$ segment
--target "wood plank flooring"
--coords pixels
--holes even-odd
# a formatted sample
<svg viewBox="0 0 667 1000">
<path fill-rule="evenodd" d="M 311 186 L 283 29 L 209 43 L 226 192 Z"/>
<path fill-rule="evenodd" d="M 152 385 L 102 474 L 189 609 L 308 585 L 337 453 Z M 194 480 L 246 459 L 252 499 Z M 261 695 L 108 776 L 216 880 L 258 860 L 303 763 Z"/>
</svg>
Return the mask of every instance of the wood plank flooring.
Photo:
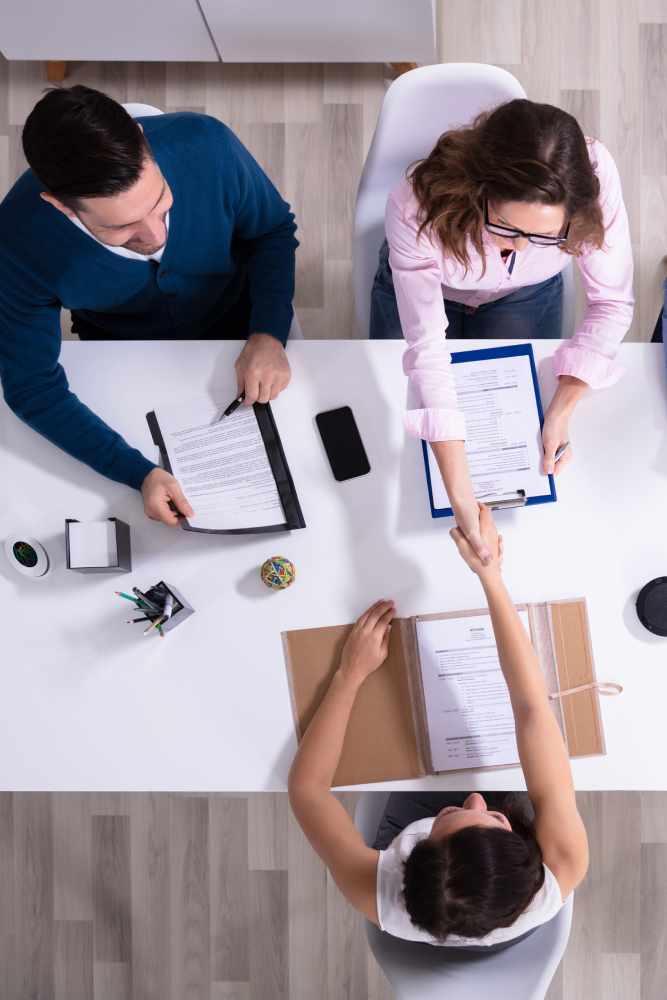
<svg viewBox="0 0 667 1000">
<path fill-rule="evenodd" d="M 391 1000 L 391 991 L 366 946 L 363 920 L 347 905 L 292 818 L 285 794 L 221 795 L 0 793 L 0 996 L 5 1000 L 313 1000 Z M 579 804 L 591 841 L 590 873 L 576 894 L 574 924 L 567 953 L 548 994 L 550 1000 L 665 1000 L 667 985 L 667 793 L 580 793 Z M 346 807 L 353 811 L 356 795 L 343 795 Z"/>
</svg>

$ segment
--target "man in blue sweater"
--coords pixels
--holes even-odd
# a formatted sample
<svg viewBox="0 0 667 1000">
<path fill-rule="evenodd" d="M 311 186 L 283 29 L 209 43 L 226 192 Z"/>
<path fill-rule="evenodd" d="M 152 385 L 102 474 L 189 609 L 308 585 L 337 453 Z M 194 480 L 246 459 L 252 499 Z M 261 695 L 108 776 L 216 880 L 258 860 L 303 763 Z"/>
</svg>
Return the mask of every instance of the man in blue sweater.
<svg viewBox="0 0 667 1000">
<path fill-rule="evenodd" d="M 235 363 L 239 392 L 245 392 L 246 404 L 270 401 L 289 383 L 290 369 L 284 349 L 292 318 L 296 226 L 289 207 L 242 144 L 223 123 L 200 113 L 173 113 L 133 120 L 118 102 L 97 91 L 77 86 L 49 91 L 29 114 L 23 133 L 24 150 L 29 166 L 0 204 L 0 375 L 6 402 L 19 417 L 58 446 L 102 474 L 142 491 L 146 515 L 170 524 L 193 513 L 176 480 L 129 445 L 69 390 L 66 374 L 58 361 L 61 343 L 60 310 L 71 309 L 74 329 L 81 339 L 247 339 Z"/>
</svg>

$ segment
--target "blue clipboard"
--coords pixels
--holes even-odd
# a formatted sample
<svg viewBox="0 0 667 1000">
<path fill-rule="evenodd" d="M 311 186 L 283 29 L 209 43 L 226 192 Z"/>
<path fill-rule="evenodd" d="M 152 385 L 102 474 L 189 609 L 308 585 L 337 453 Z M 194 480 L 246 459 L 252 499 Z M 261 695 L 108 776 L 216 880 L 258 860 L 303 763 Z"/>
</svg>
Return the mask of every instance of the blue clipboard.
<svg viewBox="0 0 667 1000">
<path fill-rule="evenodd" d="M 536 404 L 538 412 L 540 428 L 542 428 L 544 419 L 540 392 L 532 346 L 529 342 L 522 344 L 452 353 L 450 361 L 454 364 L 469 361 L 481 360 L 517 356 L 527 356 L 529 359 Z M 452 508 L 438 508 L 434 507 L 433 493 L 428 454 L 428 443 L 422 440 L 423 456 L 432 518 L 446 517 L 454 515 Z M 526 497 L 525 506 L 555 502 L 557 498 L 554 479 L 553 475 L 548 475 L 549 492 L 543 495 Z"/>
</svg>

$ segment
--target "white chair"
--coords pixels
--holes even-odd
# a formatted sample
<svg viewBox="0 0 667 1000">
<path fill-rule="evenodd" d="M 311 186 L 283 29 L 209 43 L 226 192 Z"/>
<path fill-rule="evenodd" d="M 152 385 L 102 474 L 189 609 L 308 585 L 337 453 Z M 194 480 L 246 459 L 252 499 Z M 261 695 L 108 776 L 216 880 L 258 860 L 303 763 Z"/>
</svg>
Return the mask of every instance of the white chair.
<svg viewBox="0 0 667 1000">
<path fill-rule="evenodd" d="M 128 113 L 134 118 L 151 116 L 163 114 L 164 112 L 154 106 L 138 103 L 126 103 L 122 105 Z M 299 321 L 295 312 L 294 312 L 288 340 L 301 340 L 305 339 Z"/>
<path fill-rule="evenodd" d="M 365 924 L 370 948 L 394 991 L 396 1000 L 478 1000 L 487 996 L 499 1000 L 543 1000 L 566 948 L 571 928 L 573 901 L 572 895 L 558 914 L 528 937 L 509 948 L 487 956 L 477 953 L 465 956 L 447 954 L 447 948 L 401 940 L 383 932 L 369 921 Z M 355 811 L 355 823 L 367 844 L 372 845 L 389 794 L 372 792 L 361 795 Z"/>
<path fill-rule="evenodd" d="M 426 156 L 444 131 L 469 124 L 478 113 L 513 99 L 527 97 L 522 86 L 509 72 L 494 66 L 471 63 L 452 63 L 425 66 L 406 73 L 395 80 L 386 92 L 357 193 L 353 240 L 353 279 L 357 336 L 368 338 L 371 290 L 378 263 L 378 253 L 385 236 L 384 219 L 387 197 L 411 163 Z M 570 262 L 564 273 L 562 335 L 571 335 L 574 327 L 574 286 Z"/>
</svg>

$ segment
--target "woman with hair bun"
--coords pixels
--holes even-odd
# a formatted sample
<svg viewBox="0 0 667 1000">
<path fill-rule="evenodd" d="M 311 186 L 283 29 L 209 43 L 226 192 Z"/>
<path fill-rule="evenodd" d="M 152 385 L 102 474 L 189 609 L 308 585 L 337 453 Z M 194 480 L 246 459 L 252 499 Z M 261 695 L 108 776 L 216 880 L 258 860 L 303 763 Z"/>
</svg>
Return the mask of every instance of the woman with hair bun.
<svg viewBox="0 0 667 1000">
<path fill-rule="evenodd" d="M 385 221 L 386 235 L 372 292 L 370 337 L 406 339 L 403 367 L 410 380 L 411 402 L 406 417 L 407 432 L 430 442 L 460 529 L 483 560 L 488 556 L 481 540 L 478 513 L 464 449 L 465 421 L 457 402 L 445 338 L 557 338 L 561 337 L 562 269 L 575 257 L 587 296 L 583 320 L 553 355 L 558 387 L 545 417 L 543 431 L 544 473 L 560 471 L 573 456 L 570 448 L 556 464 L 556 449 L 569 440 L 568 420 L 585 390 L 611 386 L 623 373 L 616 360 L 618 347 L 631 324 L 633 312 L 633 264 L 631 238 L 617 168 L 608 150 L 597 140 L 586 138 L 575 118 L 559 108 L 519 98 L 478 116 L 470 126 L 443 133 L 429 156 L 411 168 L 389 196 Z"/>
<path fill-rule="evenodd" d="M 487 507 L 479 507 L 480 534 L 490 558 L 484 565 L 458 527 L 451 532 L 462 558 L 480 579 L 488 604 L 500 660 L 510 696 L 515 722 L 517 745 L 527 793 L 392 793 L 372 846 L 367 846 L 341 803 L 329 791 L 342 753 L 346 729 L 359 688 L 386 659 L 394 605 L 381 599 L 364 613 L 353 628 L 342 651 L 339 667 L 301 742 L 289 776 L 290 803 L 300 825 L 348 901 L 383 930 L 400 938 L 488 953 L 510 947 L 555 916 L 588 871 L 588 841 L 577 807 L 568 756 L 559 726 L 550 706 L 546 686 L 535 652 L 501 577 L 502 543 Z"/>
</svg>

